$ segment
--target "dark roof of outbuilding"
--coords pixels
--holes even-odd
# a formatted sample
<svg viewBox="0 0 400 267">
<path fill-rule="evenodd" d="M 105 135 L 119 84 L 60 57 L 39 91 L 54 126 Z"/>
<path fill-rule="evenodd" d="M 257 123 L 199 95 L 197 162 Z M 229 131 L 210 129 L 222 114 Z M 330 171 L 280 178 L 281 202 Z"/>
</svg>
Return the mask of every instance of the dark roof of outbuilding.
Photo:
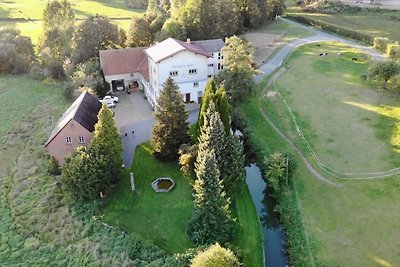
<svg viewBox="0 0 400 267">
<path fill-rule="evenodd" d="M 213 39 L 209 40 L 204 40 L 196 41 L 192 41 L 192 43 L 200 47 L 205 51 L 209 53 L 217 52 L 221 52 L 220 51 L 225 45 L 224 41 L 221 39 Z"/>
<path fill-rule="evenodd" d="M 61 117 L 46 143 L 46 147 L 50 143 L 72 118 L 90 132 L 93 132 L 96 124 L 98 120 L 97 116 L 103 104 L 95 97 L 86 91 L 84 91 L 72 104 Z"/>
</svg>

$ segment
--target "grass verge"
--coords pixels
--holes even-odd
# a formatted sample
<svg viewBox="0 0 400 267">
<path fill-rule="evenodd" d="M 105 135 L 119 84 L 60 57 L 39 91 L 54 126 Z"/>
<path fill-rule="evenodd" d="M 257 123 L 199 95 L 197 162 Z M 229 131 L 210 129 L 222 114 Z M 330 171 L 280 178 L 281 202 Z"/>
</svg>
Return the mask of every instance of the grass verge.
<svg viewBox="0 0 400 267">
<path fill-rule="evenodd" d="M 234 214 L 238 219 L 238 223 L 236 233 L 237 237 L 233 245 L 240 248 L 240 252 L 243 257 L 243 266 L 263 266 L 263 240 L 261 231 L 261 227 L 257 213 L 249 191 L 246 184 L 244 183 L 242 192 L 237 198 L 234 207 Z"/>
</svg>

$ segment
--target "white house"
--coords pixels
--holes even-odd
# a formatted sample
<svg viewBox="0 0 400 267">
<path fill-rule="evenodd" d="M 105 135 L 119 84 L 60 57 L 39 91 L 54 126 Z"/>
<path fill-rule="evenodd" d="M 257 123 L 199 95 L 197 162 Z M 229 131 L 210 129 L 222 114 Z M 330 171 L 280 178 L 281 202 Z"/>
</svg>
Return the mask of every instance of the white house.
<svg viewBox="0 0 400 267">
<path fill-rule="evenodd" d="M 221 48 L 225 45 L 222 39 L 198 41 L 191 42 L 189 39 L 185 42 L 170 38 L 147 48 L 133 48 L 113 50 L 106 50 L 100 51 L 100 61 L 106 80 L 111 86 L 111 90 L 115 90 L 119 88 L 118 84 L 124 84 L 126 89 L 129 85 L 142 90 L 150 102 L 152 106 L 155 106 L 156 100 L 162 89 L 163 84 L 168 77 L 172 77 L 179 87 L 185 102 L 200 102 L 208 79 L 218 74 L 222 68 L 222 61 Z"/>
</svg>

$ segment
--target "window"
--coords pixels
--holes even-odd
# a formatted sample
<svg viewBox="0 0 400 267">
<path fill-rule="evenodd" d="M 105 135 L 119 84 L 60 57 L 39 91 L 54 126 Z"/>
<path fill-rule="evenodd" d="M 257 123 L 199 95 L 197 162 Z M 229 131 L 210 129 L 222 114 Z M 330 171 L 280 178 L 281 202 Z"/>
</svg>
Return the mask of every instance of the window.
<svg viewBox="0 0 400 267">
<path fill-rule="evenodd" d="M 70 136 L 69 136 L 67 137 L 66 138 L 66 143 L 68 144 L 72 144 L 72 140 Z"/>
<path fill-rule="evenodd" d="M 185 102 L 188 103 L 191 101 L 190 93 L 186 93 L 185 96 Z"/>
<path fill-rule="evenodd" d="M 218 54 L 218 58 L 219 60 L 223 59 L 223 55 L 219 52 Z"/>
<path fill-rule="evenodd" d="M 193 85 L 193 87 L 199 87 L 199 82 L 194 82 Z"/>
<path fill-rule="evenodd" d="M 194 75 L 192 74 L 197 74 L 197 69 L 189 69 L 189 74 Z"/>
<path fill-rule="evenodd" d="M 220 63 L 218 63 L 218 70 L 223 70 L 223 65 Z"/>
<path fill-rule="evenodd" d="M 210 78 L 214 76 L 213 75 L 209 75 L 206 77 Z"/>
<path fill-rule="evenodd" d="M 170 71 L 170 77 L 173 77 L 178 76 L 178 71 Z"/>
<path fill-rule="evenodd" d="M 81 144 L 85 143 L 84 137 L 83 136 L 79 136 L 79 143 Z"/>
<path fill-rule="evenodd" d="M 213 64 L 208 64 L 208 67 L 213 67 L 215 65 Z"/>
</svg>

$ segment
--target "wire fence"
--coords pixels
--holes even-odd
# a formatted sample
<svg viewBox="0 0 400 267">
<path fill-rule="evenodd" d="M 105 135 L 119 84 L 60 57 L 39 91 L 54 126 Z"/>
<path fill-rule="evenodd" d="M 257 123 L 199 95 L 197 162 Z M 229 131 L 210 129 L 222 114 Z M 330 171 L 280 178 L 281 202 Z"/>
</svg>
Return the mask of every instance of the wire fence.
<svg viewBox="0 0 400 267">
<path fill-rule="evenodd" d="M 280 91 L 275 88 L 273 89 L 278 92 L 278 95 L 288 111 L 291 117 L 291 119 L 295 127 L 297 134 L 300 138 L 311 155 L 314 161 L 318 167 L 326 173 L 338 179 L 343 180 L 362 180 L 381 179 L 396 175 L 400 173 L 400 166 L 386 171 L 376 172 L 343 172 L 335 169 L 323 163 L 319 158 L 307 139 L 302 132 L 295 116 L 290 106 L 282 95 Z M 274 81 L 273 85 L 276 83 Z"/>
</svg>

